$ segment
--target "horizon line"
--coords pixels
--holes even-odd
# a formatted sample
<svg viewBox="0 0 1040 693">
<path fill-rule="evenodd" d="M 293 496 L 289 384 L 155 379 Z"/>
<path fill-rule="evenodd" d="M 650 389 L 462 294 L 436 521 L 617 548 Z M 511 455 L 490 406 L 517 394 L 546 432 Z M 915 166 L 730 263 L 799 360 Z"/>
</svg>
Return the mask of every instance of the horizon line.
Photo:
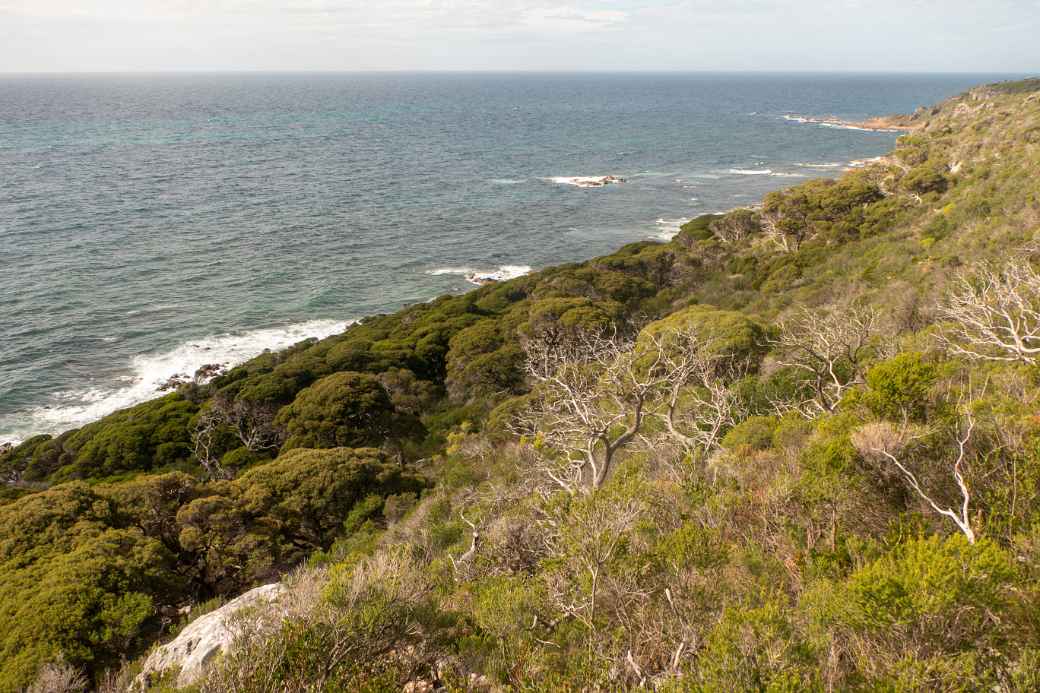
<svg viewBox="0 0 1040 693">
<path fill-rule="evenodd" d="M 528 74 L 535 75 L 658 74 L 706 74 L 783 75 L 906 75 L 964 76 L 981 75 L 1008 76 L 1014 77 L 1040 75 L 1040 71 L 974 70 L 970 71 L 926 70 L 907 69 L 903 70 L 836 69 L 832 70 L 808 69 L 702 69 L 695 68 L 657 69 L 435 69 L 404 68 L 372 69 L 239 69 L 209 68 L 179 69 L 128 70 L 24 70 L 16 71 L 0 70 L 0 77 L 31 76 L 79 76 L 102 75 L 116 76 L 151 75 L 248 75 L 271 74 L 293 75 L 398 74 L 445 74 L 468 75 L 474 74 L 501 75 Z"/>
</svg>

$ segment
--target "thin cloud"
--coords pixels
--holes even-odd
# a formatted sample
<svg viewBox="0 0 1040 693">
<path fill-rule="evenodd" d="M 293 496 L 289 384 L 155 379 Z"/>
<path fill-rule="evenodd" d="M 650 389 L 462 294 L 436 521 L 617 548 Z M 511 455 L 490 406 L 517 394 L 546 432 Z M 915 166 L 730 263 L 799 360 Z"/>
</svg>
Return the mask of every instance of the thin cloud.
<svg viewBox="0 0 1040 693">
<path fill-rule="evenodd" d="M 734 69 L 982 70 L 1027 71 L 1040 64 L 1040 44 L 1031 38 L 1040 30 L 1040 0 L 824 0 L 101 0 L 0 0 L 0 68 L 14 71 L 98 69 Z"/>
</svg>

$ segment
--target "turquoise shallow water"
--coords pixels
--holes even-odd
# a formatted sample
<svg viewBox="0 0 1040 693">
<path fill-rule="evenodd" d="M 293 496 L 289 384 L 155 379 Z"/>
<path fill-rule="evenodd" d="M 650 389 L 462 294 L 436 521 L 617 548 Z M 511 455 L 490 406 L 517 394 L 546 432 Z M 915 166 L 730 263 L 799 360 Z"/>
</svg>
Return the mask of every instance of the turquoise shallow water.
<svg viewBox="0 0 1040 693">
<path fill-rule="evenodd" d="M 876 156 L 890 149 L 897 135 L 830 128 L 784 117 L 835 115 L 848 118 L 907 111 L 1004 75 L 584 75 L 490 74 L 211 75 L 0 77 L 0 440 L 69 428 L 152 395 L 158 382 L 207 362 L 229 362 L 309 336 L 338 331 L 351 319 L 468 288 L 465 270 L 514 272 L 606 253 L 627 241 L 671 235 L 684 218 L 754 202 L 764 193 L 808 177 L 835 174 L 851 160 Z M 567 183 L 565 177 L 609 175 L 626 177 L 625 184 L 588 190 Z"/>
</svg>

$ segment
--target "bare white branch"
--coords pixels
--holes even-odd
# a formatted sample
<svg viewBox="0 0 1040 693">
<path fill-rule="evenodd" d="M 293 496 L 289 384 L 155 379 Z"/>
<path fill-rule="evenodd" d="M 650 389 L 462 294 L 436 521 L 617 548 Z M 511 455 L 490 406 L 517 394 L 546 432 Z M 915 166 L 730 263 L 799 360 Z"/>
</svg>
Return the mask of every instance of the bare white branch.
<svg viewBox="0 0 1040 693">
<path fill-rule="evenodd" d="M 554 484 L 572 494 L 599 488 L 609 475 L 617 452 L 638 435 L 654 403 L 658 401 L 671 375 L 665 366 L 664 355 L 654 342 L 641 342 L 621 336 L 616 331 L 605 335 L 581 334 L 566 340 L 532 339 L 525 343 L 527 373 L 536 385 L 534 405 L 518 417 L 515 428 L 518 433 L 535 436 L 541 446 L 549 449 L 552 453 L 539 455 L 539 471 Z"/>
<path fill-rule="evenodd" d="M 863 382 L 865 362 L 880 331 L 880 316 L 874 309 L 836 308 L 816 311 L 802 307 L 780 322 L 778 335 L 772 342 L 779 355 L 778 364 L 793 368 L 802 374 L 801 383 L 810 394 L 802 402 L 774 403 L 778 410 L 795 409 L 808 418 L 813 418 L 833 411 L 848 389 Z"/>
<path fill-rule="evenodd" d="M 984 268 L 958 279 L 953 290 L 939 306 L 939 317 L 948 323 L 939 338 L 950 352 L 975 360 L 1014 361 L 1035 364 L 1040 358 L 1040 275 L 1024 260 L 1012 260 L 1000 270 Z"/>
<path fill-rule="evenodd" d="M 964 468 L 967 463 L 968 447 L 975 429 L 975 419 L 966 406 L 961 427 L 956 440 L 956 456 L 949 468 L 960 494 L 960 502 L 957 507 L 944 507 L 935 500 L 934 496 L 925 490 L 918 476 L 900 459 L 902 450 L 914 438 L 905 423 L 899 430 L 887 423 L 869 424 L 853 434 L 852 441 L 861 454 L 876 456 L 893 464 L 912 490 L 938 514 L 951 520 L 973 545 L 976 541 L 976 534 L 971 524 L 970 509 L 971 494 L 964 476 Z"/>
<path fill-rule="evenodd" d="M 703 457 L 717 448 L 725 432 L 747 415 L 740 398 L 729 387 L 727 375 L 743 373 L 747 365 L 736 363 L 732 358 L 721 356 L 692 330 L 681 330 L 663 336 L 651 335 L 646 336 L 661 353 L 666 379 L 662 403 L 655 415 L 663 421 L 669 435 L 689 452 L 699 453 Z"/>
</svg>

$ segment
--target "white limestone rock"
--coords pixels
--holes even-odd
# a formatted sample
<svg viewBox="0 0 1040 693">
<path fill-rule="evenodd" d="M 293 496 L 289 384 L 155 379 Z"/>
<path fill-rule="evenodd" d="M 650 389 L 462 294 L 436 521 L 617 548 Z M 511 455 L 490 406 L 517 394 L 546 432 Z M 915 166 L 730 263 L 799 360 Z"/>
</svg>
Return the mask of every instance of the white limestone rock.
<svg viewBox="0 0 1040 693">
<path fill-rule="evenodd" d="M 176 685 L 181 688 L 192 685 L 202 676 L 206 664 L 211 658 L 225 650 L 233 641 L 235 634 L 228 622 L 238 612 L 249 607 L 272 602 L 286 590 L 282 583 L 274 583 L 250 590 L 219 608 L 202 616 L 191 623 L 173 640 L 157 648 L 148 656 L 136 681 L 138 689 L 147 689 L 150 681 L 155 681 L 166 671 L 179 667 Z"/>
</svg>

